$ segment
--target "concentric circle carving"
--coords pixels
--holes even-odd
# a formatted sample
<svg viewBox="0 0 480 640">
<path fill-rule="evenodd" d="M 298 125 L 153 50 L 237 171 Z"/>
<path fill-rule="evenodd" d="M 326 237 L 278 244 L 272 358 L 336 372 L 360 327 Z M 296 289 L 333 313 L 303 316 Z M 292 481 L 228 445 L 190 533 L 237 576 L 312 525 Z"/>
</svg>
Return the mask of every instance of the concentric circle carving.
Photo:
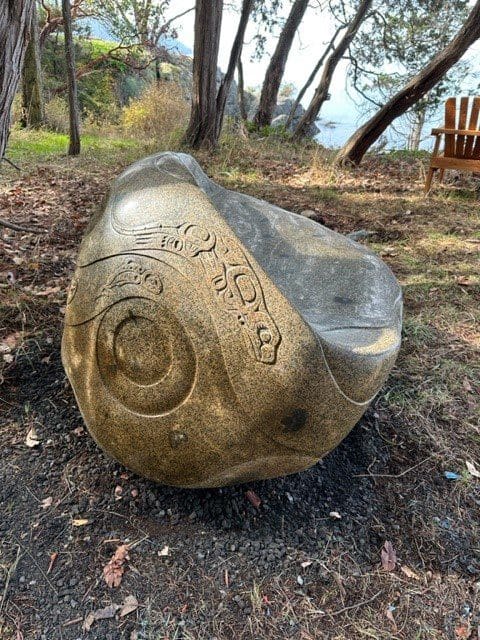
<svg viewBox="0 0 480 640">
<path fill-rule="evenodd" d="M 145 415 L 161 415 L 172 411 L 186 400 L 194 385 L 196 370 L 196 355 L 192 342 L 178 318 L 163 306 L 145 298 L 125 298 L 108 308 L 100 321 L 96 338 L 96 351 L 98 368 L 102 381 L 112 396 L 131 411 Z"/>
</svg>

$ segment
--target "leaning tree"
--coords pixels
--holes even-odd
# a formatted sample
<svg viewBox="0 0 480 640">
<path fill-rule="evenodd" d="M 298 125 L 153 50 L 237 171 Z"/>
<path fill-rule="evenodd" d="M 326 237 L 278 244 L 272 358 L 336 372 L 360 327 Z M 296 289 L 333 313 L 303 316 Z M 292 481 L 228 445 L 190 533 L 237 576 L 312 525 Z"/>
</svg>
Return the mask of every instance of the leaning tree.
<svg viewBox="0 0 480 640">
<path fill-rule="evenodd" d="M 3 0 L 0 15 L 0 160 L 4 157 L 10 129 L 12 104 L 20 79 L 25 53 L 29 40 L 32 20 L 34 0 Z"/>
<path fill-rule="evenodd" d="M 480 38 L 480 0 L 476 1 L 467 19 L 451 42 L 442 50 L 416 75 L 399 91 L 389 100 L 363 125 L 353 134 L 337 155 L 336 160 L 337 164 L 351 164 L 358 165 L 367 151 L 376 141 L 393 121 L 404 113 L 414 105 L 429 91 L 437 85 L 454 64 L 458 62 L 472 44 Z"/>
<path fill-rule="evenodd" d="M 381 0 L 372 13 L 368 28 L 363 28 L 349 47 L 348 58 L 350 62 L 348 69 L 350 84 L 368 109 L 370 116 L 394 95 L 429 63 L 432 57 L 432 42 L 437 52 L 447 46 L 465 22 L 471 9 L 471 2 L 467 0 Z M 464 84 L 465 78 L 475 70 L 465 61 L 456 64 L 439 82 L 408 110 L 404 117 L 408 130 L 408 145 L 410 149 L 417 149 L 421 139 L 423 127 L 428 118 L 435 114 L 447 96 L 456 94 Z M 350 0 L 335 0 L 340 3 Z"/>
<path fill-rule="evenodd" d="M 286 64 L 295 35 L 299 27 L 308 6 L 309 0 L 295 0 L 279 37 L 278 42 L 267 69 L 263 83 L 258 107 L 254 117 L 254 122 L 257 127 L 270 125 L 272 121 L 280 87 L 284 73 Z"/>
<path fill-rule="evenodd" d="M 368 16 L 372 4 L 372 0 L 361 0 L 355 13 L 347 24 L 345 33 L 337 44 L 330 44 L 331 52 L 325 63 L 320 81 L 310 102 L 305 112 L 300 119 L 294 132 L 294 137 L 299 137 L 306 136 L 318 117 L 321 109 L 326 100 L 328 100 L 330 86 L 336 67 L 345 54 L 348 48 L 355 37 L 359 29 Z"/>
</svg>

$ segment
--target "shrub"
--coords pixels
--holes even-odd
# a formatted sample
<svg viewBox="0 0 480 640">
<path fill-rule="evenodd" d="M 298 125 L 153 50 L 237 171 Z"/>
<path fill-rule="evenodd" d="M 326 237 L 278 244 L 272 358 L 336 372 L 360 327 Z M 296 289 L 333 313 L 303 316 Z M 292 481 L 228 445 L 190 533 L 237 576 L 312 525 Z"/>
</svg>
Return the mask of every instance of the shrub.
<svg viewBox="0 0 480 640">
<path fill-rule="evenodd" d="M 186 126 L 189 114 L 189 103 L 186 99 L 181 87 L 177 83 L 166 81 L 150 86 L 138 99 L 133 100 L 122 110 L 122 123 L 125 130 L 132 135 L 155 139 L 156 143 L 160 142 L 167 145 L 178 139 Z"/>
<path fill-rule="evenodd" d="M 45 123 L 47 128 L 58 133 L 69 133 L 69 109 L 66 99 L 60 96 L 56 96 L 45 104 Z"/>
</svg>

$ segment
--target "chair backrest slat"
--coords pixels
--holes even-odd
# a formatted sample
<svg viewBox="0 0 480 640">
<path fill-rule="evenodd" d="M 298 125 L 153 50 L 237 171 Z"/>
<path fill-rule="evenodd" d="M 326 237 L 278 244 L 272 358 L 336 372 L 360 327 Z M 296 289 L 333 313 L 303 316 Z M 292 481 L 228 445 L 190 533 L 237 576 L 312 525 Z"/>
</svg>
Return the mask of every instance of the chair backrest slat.
<svg viewBox="0 0 480 640">
<path fill-rule="evenodd" d="M 480 97 L 473 98 L 473 102 L 469 120 L 468 129 L 474 131 L 478 131 L 478 118 L 480 111 Z M 467 158 L 472 158 L 475 140 L 475 136 L 467 136 L 465 144 L 464 157 Z"/>
<path fill-rule="evenodd" d="M 456 121 L 456 97 L 452 97 L 448 98 L 445 104 L 445 129 L 455 129 Z M 445 157 L 453 157 L 455 153 L 455 134 L 445 134 L 445 146 L 444 153 Z"/>
<path fill-rule="evenodd" d="M 475 143 L 471 154 L 471 159 L 480 159 L 480 135 L 477 135 L 475 139 Z"/>
<path fill-rule="evenodd" d="M 468 106 L 469 101 L 468 97 L 461 97 L 460 102 L 460 109 L 459 111 L 457 129 L 464 130 L 466 129 Z M 455 156 L 458 158 L 464 158 L 465 139 L 465 135 L 456 135 Z"/>
</svg>

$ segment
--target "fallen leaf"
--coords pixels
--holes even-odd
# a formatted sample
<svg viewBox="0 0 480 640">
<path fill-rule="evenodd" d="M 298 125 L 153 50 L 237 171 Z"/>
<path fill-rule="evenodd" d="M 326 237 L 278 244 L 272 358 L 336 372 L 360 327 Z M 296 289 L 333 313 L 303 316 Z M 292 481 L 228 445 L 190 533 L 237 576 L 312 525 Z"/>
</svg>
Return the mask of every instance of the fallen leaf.
<svg viewBox="0 0 480 640">
<path fill-rule="evenodd" d="M 395 551 L 391 542 L 386 540 L 381 551 L 381 559 L 382 567 L 387 571 L 391 571 L 395 570 L 397 560 Z"/>
<path fill-rule="evenodd" d="M 75 519 L 72 521 L 72 525 L 75 527 L 79 527 L 84 526 L 89 524 L 91 522 L 87 519 Z"/>
<path fill-rule="evenodd" d="M 301 563 L 301 567 L 304 568 L 306 568 L 310 566 L 311 564 L 312 566 L 312 561 L 305 561 Z"/>
<path fill-rule="evenodd" d="M 116 604 L 112 604 L 102 609 L 99 609 L 93 612 L 90 612 L 86 617 L 83 626 L 83 630 L 88 632 L 95 621 L 114 618 L 121 605 Z"/>
<path fill-rule="evenodd" d="M 41 505 L 43 509 L 49 508 L 52 505 L 53 501 L 53 497 L 50 496 L 41 501 Z"/>
<path fill-rule="evenodd" d="M 387 618 L 392 624 L 395 630 L 397 629 L 396 621 L 395 620 L 393 614 L 393 610 L 391 606 L 387 607 L 387 608 L 385 613 Z"/>
<path fill-rule="evenodd" d="M 158 556 L 163 557 L 169 556 L 170 552 L 169 547 L 170 546 L 166 545 L 159 551 L 158 552 Z"/>
<path fill-rule="evenodd" d="M 480 472 L 471 461 L 466 461 L 466 466 L 468 471 L 473 477 L 480 478 Z"/>
<path fill-rule="evenodd" d="M 122 498 L 123 489 L 121 485 L 117 485 L 115 488 L 114 492 L 115 496 L 115 500 L 121 500 Z"/>
<path fill-rule="evenodd" d="M 0 352 L 7 352 L 16 348 L 22 338 L 22 333 L 17 331 L 10 334 L 3 338 L 0 344 Z"/>
<path fill-rule="evenodd" d="M 128 551 L 129 549 L 127 545 L 120 545 L 116 550 L 109 562 L 104 566 L 103 571 L 104 579 L 109 587 L 118 587 L 121 583 L 122 578 L 125 570 L 124 565 L 125 560 L 128 560 Z"/>
<path fill-rule="evenodd" d="M 25 443 L 27 447 L 32 448 L 36 447 L 40 444 L 40 440 L 34 427 L 32 426 L 28 432 L 26 438 Z"/>
<path fill-rule="evenodd" d="M 332 511 L 329 513 L 329 517 L 333 519 L 341 519 L 342 517 L 340 513 L 336 511 Z"/>
<path fill-rule="evenodd" d="M 470 625 L 467 623 L 465 623 L 455 629 L 455 635 L 457 639 L 467 639 L 470 637 L 471 629 Z"/>
<path fill-rule="evenodd" d="M 465 377 L 462 382 L 462 385 L 465 391 L 470 392 L 474 391 L 470 382 L 467 377 Z"/>
<path fill-rule="evenodd" d="M 297 581 L 298 585 L 302 586 L 304 585 L 304 581 L 302 577 L 303 576 L 298 575 L 297 577 Z"/>
<path fill-rule="evenodd" d="M 138 490 L 136 489 L 132 489 L 131 492 L 131 494 L 133 498 L 137 498 L 138 496 Z"/>
<path fill-rule="evenodd" d="M 252 490 L 248 490 L 245 495 L 246 497 L 249 501 L 255 508 L 259 508 L 261 504 L 261 500 L 256 493 Z"/>
<path fill-rule="evenodd" d="M 470 276 L 460 276 L 456 278 L 457 283 L 462 286 L 470 286 L 475 284 L 473 279 L 470 278 Z"/>
<path fill-rule="evenodd" d="M 416 580 L 419 580 L 419 576 L 409 567 L 406 565 L 401 565 L 401 570 L 407 577 L 412 578 Z"/>
<path fill-rule="evenodd" d="M 122 618 L 133 612 L 137 609 L 139 605 L 137 600 L 134 595 L 130 595 L 125 598 L 123 603 L 119 612 L 119 616 Z"/>
<path fill-rule="evenodd" d="M 47 574 L 51 573 L 51 572 L 56 561 L 58 557 L 58 552 L 53 552 L 50 557 L 50 561 L 49 566 L 47 570 Z"/>
</svg>

